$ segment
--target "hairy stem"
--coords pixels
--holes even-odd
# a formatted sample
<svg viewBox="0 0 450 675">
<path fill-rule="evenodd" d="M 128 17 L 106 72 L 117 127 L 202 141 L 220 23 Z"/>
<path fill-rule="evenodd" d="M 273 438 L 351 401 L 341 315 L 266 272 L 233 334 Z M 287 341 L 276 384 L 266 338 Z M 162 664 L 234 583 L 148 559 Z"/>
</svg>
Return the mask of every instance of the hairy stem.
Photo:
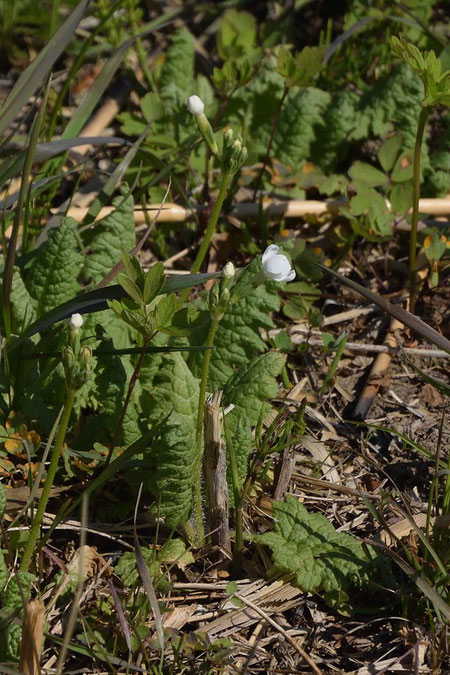
<svg viewBox="0 0 450 675">
<path fill-rule="evenodd" d="M 220 185 L 219 192 L 206 228 L 204 237 L 191 270 L 192 274 L 198 273 L 209 248 L 212 237 L 214 233 L 221 210 L 227 193 L 231 178 L 231 173 L 227 172 L 222 174 L 222 180 Z M 189 293 L 189 289 L 185 289 L 180 293 L 179 300 L 179 306 L 181 307 L 187 299 Z"/>
<path fill-rule="evenodd" d="M 211 353 L 215 336 L 220 319 L 213 318 L 205 344 L 206 349 L 204 353 L 199 393 L 195 444 L 196 450 L 194 470 L 193 499 L 193 544 L 199 547 L 203 545 L 204 537 L 201 496 L 204 436 L 204 414 L 206 395 Z"/>
<path fill-rule="evenodd" d="M 409 297 L 410 301 L 409 311 L 413 313 L 415 308 L 416 294 L 416 258 L 417 236 L 417 231 L 419 211 L 420 185 L 420 173 L 421 151 L 422 142 L 427 120 L 431 111 L 431 107 L 422 107 L 419 117 L 414 150 L 413 167 L 413 203 L 411 225 L 410 243 L 409 270 L 410 293 Z"/>
<path fill-rule="evenodd" d="M 240 572 L 242 566 L 243 550 L 243 516 L 242 512 L 243 496 L 240 489 L 237 459 L 234 446 L 226 424 L 226 420 L 224 415 L 224 423 L 227 451 L 230 463 L 232 485 L 233 487 L 235 525 L 235 543 L 233 552 L 232 575 L 234 579 L 239 578 Z"/>
<path fill-rule="evenodd" d="M 105 468 L 107 467 L 112 457 L 113 452 L 118 443 L 124 420 L 131 398 L 134 389 L 139 376 L 143 361 L 151 338 L 145 338 L 140 355 L 133 373 L 130 379 L 126 396 L 116 428 L 105 464 Z"/>
<path fill-rule="evenodd" d="M 259 188 L 260 183 L 266 167 L 270 159 L 270 155 L 273 142 L 276 130 L 278 126 L 281 110 L 284 102 L 289 92 L 289 88 L 285 86 L 274 117 L 269 141 L 263 163 L 257 178 L 255 188 L 254 187 L 253 199 L 255 199 Z"/>
<path fill-rule="evenodd" d="M 66 398 L 62 414 L 60 423 L 54 445 L 46 478 L 40 499 L 31 527 L 28 540 L 26 544 L 23 558 L 19 569 L 24 572 L 28 571 L 32 558 L 41 525 L 56 473 L 61 452 L 62 447 L 65 439 L 68 424 L 75 397 L 75 390 L 69 389 L 66 394 Z"/>
</svg>

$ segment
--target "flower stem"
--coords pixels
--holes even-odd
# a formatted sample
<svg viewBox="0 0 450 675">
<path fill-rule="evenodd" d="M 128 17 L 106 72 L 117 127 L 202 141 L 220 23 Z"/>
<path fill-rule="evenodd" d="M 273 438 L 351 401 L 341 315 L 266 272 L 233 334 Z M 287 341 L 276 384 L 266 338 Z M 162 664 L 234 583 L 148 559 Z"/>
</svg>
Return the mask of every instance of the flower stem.
<svg viewBox="0 0 450 675">
<path fill-rule="evenodd" d="M 414 151 L 413 166 L 413 206 L 412 211 L 409 260 L 410 304 L 409 311 L 414 313 L 416 296 L 416 258 L 417 236 L 417 231 L 419 211 L 420 185 L 420 172 L 421 150 L 422 142 L 427 120 L 431 110 L 431 106 L 424 106 L 421 110 L 418 121 Z"/>
<path fill-rule="evenodd" d="M 204 436 L 204 412 L 211 353 L 211 348 L 213 345 L 215 336 L 220 319 L 213 317 L 208 335 L 206 339 L 205 346 L 200 384 L 196 429 L 196 435 L 195 446 L 196 450 L 194 470 L 193 499 L 193 544 L 199 547 L 203 545 L 204 537 L 201 496 Z"/>
<path fill-rule="evenodd" d="M 206 228 L 204 237 L 191 270 L 192 274 L 198 273 L 209 248 L 212 237 L 214 233 L 221 210 L 226 196 L 232 175 L 229 171 L 222 174 L 222 180 L 220 185 L 219 192 Z M 179 306 L 181 307 L 187 299 L 189 293 L 189 289 L 185 289 L 180 293 L 179 300 Z"/>
<path fill-rule="evenodd" d="M 23 558 L 20 567 L 21 572 L 27 572 L 29 568 L 47 504 L 51 491 L 57 469 L 62 447 L 64 442 L 68 424 L 75 397 L 76 391 L 72 389 L 68 389 L 66 394 L 66 398 L 55 442 L 52 453 L 47 475 L 39 502 L 31 527 L 28 540 L 26 544 Z"/>
<path fill-rule="evenodd" d="M 124 420 L 131 398 L 134 389 L 140 373 L 142 365 L 150 339 L 150 338 L 145 339 L 135 368 L 130 380 L 126 396 L 116 428 L 108 455 L 104 467 L 105 469 L 110 462 L 114 450 L 118 443 Z"/>
<path fill-rule="evenodd" d="M 224 426 L 227 450 L 227 454 L 229 459 L 234 501 L 235 537 L 235 543 L 233 551 L 232 576 L 235 579 L 239 578 L 242 566 L 243 552 L 243 516 L 242 509 L 243 501 L 242 494 L 239 483 L 239 476 L 237 458 L 229 430 L 226 424 L 226 419 L 224 415 Z"/>
</svg>

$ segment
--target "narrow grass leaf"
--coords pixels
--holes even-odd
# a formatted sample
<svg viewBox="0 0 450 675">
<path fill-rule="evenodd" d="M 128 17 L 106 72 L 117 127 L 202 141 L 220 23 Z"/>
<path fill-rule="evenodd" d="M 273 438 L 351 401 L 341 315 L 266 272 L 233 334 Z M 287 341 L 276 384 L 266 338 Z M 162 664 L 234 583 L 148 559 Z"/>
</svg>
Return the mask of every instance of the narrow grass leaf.
<svg viewBox="0 0 450 675">
<path fill-rule="evenodd" d="M 137 534 L 136 523 L 138 510 L 143 484 L 141 483 L 137 497 L 134 515 L 133 529 L 133 533 L 135 548 L 136 564 L 146 592 L 152 611 L 157 635 L 161 652 L 160 659 L 161 668 L 164 660 L 164 634 L 162 624 L 162 619 L 157 598 L 150 573 L 144 559 L 140 546 Z"/>
<path fill-rule="evenodd" d="M 11 346 L 10 350 L 15 349 L 27 339 L 51 326 L 55 323 L 69 317 L 75 313 L 85 314 L 100 311 L 108 308 L 107 301 L 127 297 L 125 290 L 119 284 L 92 291 L 68 301 L 51 310 L 31 325 L 25 333 L 21 334 Z M 168 277 L 165 285 L 161 292 L 163 294 L 175 292 L 198 285 L 206 281 L 220 276 L 220 273 L 200 273 Z"/>
<path fill-rule="evenodd" d="M 89 3 L 89 0 L 82 0 L 78 5 L 55 33 L 41 52 L 25 70 L 18 79 L 0 112 L 0 137 L 15 119 L 34 93 L 41 85 L 54 64 L 72 38 L 77 27 Z"/>
<path fill-rule="evenodd" d="M 151 123 L 149 123 L 142 133 L 129 149 L 112 174 L 105 183 L 101 191 L 91 205 L 87 214 L 83 220 L 83 226 L 93 222 L 99 213 L 102 207 L 108 203 L 114 191 L 121 181 L 124 175 L 128 169 L 142 143 L 151 127 Z"/>
</svg>

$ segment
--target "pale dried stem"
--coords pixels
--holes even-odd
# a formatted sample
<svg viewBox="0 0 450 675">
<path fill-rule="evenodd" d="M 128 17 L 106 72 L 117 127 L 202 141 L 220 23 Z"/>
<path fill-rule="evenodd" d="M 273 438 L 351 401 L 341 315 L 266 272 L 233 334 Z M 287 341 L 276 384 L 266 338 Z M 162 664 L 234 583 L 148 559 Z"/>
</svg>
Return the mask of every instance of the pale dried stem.
<svg viewBox="0 0 450 675">
<path fill-rule="evenodd" d="M 327 200 L 322 201 L 314 200 L 271 201 L 263 202 L 261 207 L 263 213 L 273 218 L 297 218 L 305 216 L 319 216 L 327 214 L 338 215 L 340 207 L 348 205 L 347 199 Z M 162 209 L 158 219 L 160 223 L 165 222 L 184 222 L 193 218 L 193 213 L 202 209 L 186 208 L 174 203 L 166 203 Z M 425 214 L 437 216 L 445 216 L 450 215 L 450 197 L 445 198 L 421 199 L 419 203 L 419 211 Z M 239 219 L 258 216 L 259 211 L 259 205 L 251 202 L 239 202 L 235 206 L 230 215 Z M 68 215 L 81 223 L 89 209 L 74 207 L 68 210 Z M 142 208 L 136 207 L 135 212 L 135 225 L 145 224 L 145 215 Z M 111 207 L 104 207 L 98 214 L 97 219 L 101 219 L 110 213 L 115 208 Z M 149 211 L 158 211 L 161 207 L 161 203 L 148 205 Z M 409 225 L 405 222 L 399 229 L 410 230 Z"/>
</svg>

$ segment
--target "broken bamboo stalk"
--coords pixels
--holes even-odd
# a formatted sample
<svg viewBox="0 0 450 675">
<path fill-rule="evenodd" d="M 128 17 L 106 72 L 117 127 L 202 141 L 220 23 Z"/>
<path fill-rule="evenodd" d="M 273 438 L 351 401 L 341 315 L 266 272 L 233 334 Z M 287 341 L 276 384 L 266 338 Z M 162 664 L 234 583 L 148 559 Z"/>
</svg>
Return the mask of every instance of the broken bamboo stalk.
<svg viewBox="0 0 450 675">
<path fill-rule="evenodd" d="M 349 204 L 346 199 L 326 200 L 322 201 L 314 200 L 268 201 L 261 204 L 262 212 L 272 218 L 296 218 L 306 216 L 320 216 L 328 213 L 336 215 L 340 207 Z M 187 208 L 174 203 L 166 202 L 162 207 L 158 222 L 184 222 L 193 218 L 203 207 L 194 206 Z M 421 199 L 419 203 L 419 212 L 434 216 L 445 216 L 450 215 L 450 198 Z M 258 216 L 260 207 L 258 203 L 242 202 L 236 204 L 231 214 L 238 219 Z M 73 207 L 68 210 L 67 215 L 73 218 L 80 223 L 88 212 L 88 208 Z M 137 207 L 134 212 L 136 226 L 146 223 L 144 209 Z M 102 208 L 97 217 L 98 221 L 115 209 L 110 206 Z M 147 206 L 150 213 L 158 211 L 161 207 L 160 203 Z M 58 213 L 60 209 L 54 209 L 51 213 Z M 397 229 L 406 229 L 400 224 Z"/>
</svg>

